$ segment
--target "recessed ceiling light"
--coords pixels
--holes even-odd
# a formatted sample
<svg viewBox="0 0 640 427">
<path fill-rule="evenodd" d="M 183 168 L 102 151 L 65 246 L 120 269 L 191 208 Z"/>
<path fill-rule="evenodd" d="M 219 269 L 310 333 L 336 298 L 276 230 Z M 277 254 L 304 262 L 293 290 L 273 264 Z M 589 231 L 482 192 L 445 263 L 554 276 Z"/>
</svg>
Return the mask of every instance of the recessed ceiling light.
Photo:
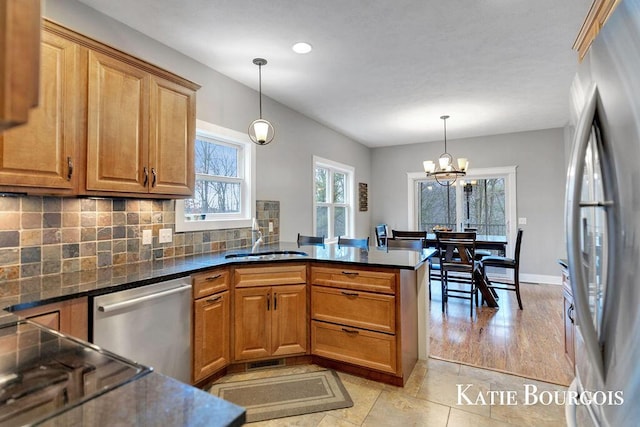
<svg viewBox="0 0 640 427">
<path fill-rule="evenodd" d="M 308 43 L 304 42 L 298 42 L 293 45 L 292 48 L 293 51 L 300 54 L 304 54 L 308 53 L 312 50 L 312 46 Z"/>
</svg>

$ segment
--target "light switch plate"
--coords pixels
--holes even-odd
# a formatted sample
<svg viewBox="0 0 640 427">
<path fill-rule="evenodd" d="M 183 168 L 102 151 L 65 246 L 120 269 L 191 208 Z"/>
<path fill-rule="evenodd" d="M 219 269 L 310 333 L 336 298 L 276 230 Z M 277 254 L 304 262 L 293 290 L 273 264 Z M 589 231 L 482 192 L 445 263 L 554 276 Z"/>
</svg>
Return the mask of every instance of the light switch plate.
<svg viewBox="0 0 640 427">
<path fill-rule="evenodd" d="M 269 233 L 273 233 L 274 229 L 273 222 L 269 222 L 268 225 L 268 229 Z"/>
<path fill-rule="evenodd" d="M 527 223 L 527 218 L 525 217 L 522 217 L 518 218 L 518 224 L 521 225 L 526 225 Z"/>
<path fill-rule="evenodd" d="M 147 245 L 152 244 L 152 230 L 143 230 L 142 235 L 142 243 L 143 245 Z"/>
<path fill-rule="evenodd" d="M 167 243 L 172 241 L 172 229 L 170 228 L 159 229 L 159 243 Z"/>
</svg>

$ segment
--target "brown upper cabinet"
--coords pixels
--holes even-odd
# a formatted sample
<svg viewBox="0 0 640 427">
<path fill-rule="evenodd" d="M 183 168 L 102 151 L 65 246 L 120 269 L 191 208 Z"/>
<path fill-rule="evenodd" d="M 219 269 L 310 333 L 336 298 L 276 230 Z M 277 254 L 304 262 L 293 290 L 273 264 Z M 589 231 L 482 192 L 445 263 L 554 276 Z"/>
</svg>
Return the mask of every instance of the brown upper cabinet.
<svg viewBox="0 0 640 427">
<path fill-rule="evenodd" d="M 39 85 L 40 31 L 40 24 L 41 20 L 40 5 L 41 0 L 1 0 L 0 5 L 0 131 L 28 122 L 29 116 L 29 111 L 38 104 Z"/>
<path fill-rule="evenodd" d="M 2 158 L 0 169 L 0 190 L 37 194 L 115 196 L 120 197 L 190 197 L 194 187 L 195 95 L 199 86 L 162 69 L 45 20 L 43 29 L 42 80 L 41 107 L 35 110 L 28 124 L 0 135 Z"/>
<path fill-rule="evenodd" d="M 31 111 L 29 124 L 15 127 L 0 133 L 0 144 L 2 156 L 0 158 L 0 186 L 14 186 L 13 191 L 26 192 L 29 187 L 38 188 L 45 192 L 69 195 L 76 193 L 78 180 L 74 168 L 78 158 L 79 134 L 78 130 L 79 122 L 78 114 L 80 99 L 80 48 L 76 43 L 46 30 L 42 35 L 41 51 L 40 96 L 39 106 Z"/>
<path fill-rule="evenodd" d="M 582 60 L 588 51 L 589 48 L 606 21 L 620 1 L 621 0 L 594 0 L 584 21 L 575 42 L 574 41 L 573 49 L 577 51 L 579 55 L 579 59 Z"/>
</svg>

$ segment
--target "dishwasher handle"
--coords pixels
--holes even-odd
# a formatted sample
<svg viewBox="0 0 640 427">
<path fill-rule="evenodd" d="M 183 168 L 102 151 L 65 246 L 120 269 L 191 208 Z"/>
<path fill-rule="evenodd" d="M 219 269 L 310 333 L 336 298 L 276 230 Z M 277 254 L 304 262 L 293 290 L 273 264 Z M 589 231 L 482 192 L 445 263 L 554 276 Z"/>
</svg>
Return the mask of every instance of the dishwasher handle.
<svg viewBox="0 0 640 427">
<path fill-rule="evenodd" d="M 109 304 L 100 305 L 97 307 L 98 311 L 104 312 L 108 312 L 124 308 L 166 296 L 182 292 L 186 290 L 191 289 L 191 285 L 185 285 L 155 293 L 139 297 L 134 298 L 120 302 Z"/>
</svg>

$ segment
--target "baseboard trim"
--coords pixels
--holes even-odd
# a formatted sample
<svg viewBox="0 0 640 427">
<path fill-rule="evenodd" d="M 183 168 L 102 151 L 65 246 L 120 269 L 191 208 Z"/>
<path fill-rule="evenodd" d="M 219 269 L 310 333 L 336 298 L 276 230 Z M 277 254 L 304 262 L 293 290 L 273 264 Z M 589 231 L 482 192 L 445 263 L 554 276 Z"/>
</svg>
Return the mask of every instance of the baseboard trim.
<svg viewBox="0 0 640 427">
<path fill-rule="evenodd" d="M 531 283 L 546 284 L 557 285 L 562 285 L 562 280 L 561 276 L 546 275 L 526 274 L 520 274 L 520 282 Z"/>
<path fill-rule="evenodd" d="M 520 282 L 524 283 L 543 284 L 560 285 L 562 284 L 562 276 L 545 275 L 531 274 L 526 274 L 520 273 Z M 494 278 L 498 280 L 513 280 L 513 274 L 507 275 L 493 274 L 489 274 L 489 279 Z"/>
</svg>

